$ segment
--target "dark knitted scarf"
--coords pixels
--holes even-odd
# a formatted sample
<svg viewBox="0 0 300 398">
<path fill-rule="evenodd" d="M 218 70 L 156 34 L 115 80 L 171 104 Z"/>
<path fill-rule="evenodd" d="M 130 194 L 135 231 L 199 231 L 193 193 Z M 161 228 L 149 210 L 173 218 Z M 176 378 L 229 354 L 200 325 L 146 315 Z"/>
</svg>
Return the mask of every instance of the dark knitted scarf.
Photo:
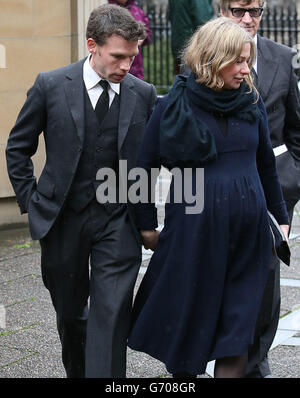
<svg viewBox="0 0 300 398">
<path fill-rule="evenodd" d="M 244 81 L 238 89 L 217 91 L 213 90 L 202 84 L 198 84 L 192 72 L 188 77 L 180 75 L 176 77 L 173 85 L 168 94 L 168 104 L 162 115 L 160 126 L 160 155 L 162 164 L 166 167 L 170 169 L 174 167 L 201 167 L 217 158 L 217 151 L 214 138 L 207 125 L 198 117 L 195 114 L 191 107 L 191 105 L 201 108 L 209 112 L 217 112 L 222 113 L 225 117 L 232 116 L 252 123 L 260 118 L 260 112 L 256 103 L 256 93 L 253 91 L 249 94 L 249 88 Z"/>
</svg>

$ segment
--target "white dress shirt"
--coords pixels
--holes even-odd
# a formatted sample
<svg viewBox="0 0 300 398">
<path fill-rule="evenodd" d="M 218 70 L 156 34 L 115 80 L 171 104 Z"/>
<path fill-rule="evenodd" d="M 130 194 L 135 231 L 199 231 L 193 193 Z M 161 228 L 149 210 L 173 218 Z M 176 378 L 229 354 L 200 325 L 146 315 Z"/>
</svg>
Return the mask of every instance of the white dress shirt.
<svg viewBox="0 0 300 398">
<path fill-rule="evenodd" d="M 257 35 L 255 35 L 253 39 L 255 44 L 256 51 L 256 55 L 255 59 L 253 63 L 253 67 L 258 75 L 257 66 Z"/>
<path fill-rule="evenodd" d="M 92 105 L 95 110 L 95 108 L 98 100 L 104 89 L 99 85 L 101 78 L 90 65 L 90 55 L 84 63 L 83 68 L 83 78 L 87 92 L 89 96 Z M 109 105 L 110 107 L 116 94 L 119 95 L 120 91 L 120 84 L 111 82 L 107 80 L 109 84 L 108 95 L 109 93 Z"/>
</svg>

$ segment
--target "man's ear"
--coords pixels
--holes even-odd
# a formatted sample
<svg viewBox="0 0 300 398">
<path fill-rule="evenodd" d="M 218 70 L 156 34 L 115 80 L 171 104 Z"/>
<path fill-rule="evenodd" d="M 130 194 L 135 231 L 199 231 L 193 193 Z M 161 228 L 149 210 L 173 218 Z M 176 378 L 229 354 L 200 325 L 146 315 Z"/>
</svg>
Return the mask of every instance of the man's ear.
<svg viewBox="0 0 300 398">
<path fill-rule="evenodd" d="M 96 51 L 96 47 L 97 45 L 94 39 L 90 38 L 88 38 L 87 41 L 87 45 L 88 51 L 92 54 L 94 54 Z"/>
</svg>

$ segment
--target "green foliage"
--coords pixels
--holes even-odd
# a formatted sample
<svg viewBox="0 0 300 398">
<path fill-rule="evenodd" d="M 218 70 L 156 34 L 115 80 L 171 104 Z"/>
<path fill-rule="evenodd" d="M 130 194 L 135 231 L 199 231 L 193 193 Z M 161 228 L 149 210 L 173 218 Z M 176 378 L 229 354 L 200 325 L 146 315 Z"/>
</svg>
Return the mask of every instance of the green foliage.
<svg viewBox="0 0 300 398">
<path fill-rule="evenodd" d="M 18 244 L 13 246 L 13 248 L 19 249 L 26 248 L 30 248 L 32 246 L 33 242 L 27 242 L 23 244 L 18 245 L 20 244 Z"/>
</svg>

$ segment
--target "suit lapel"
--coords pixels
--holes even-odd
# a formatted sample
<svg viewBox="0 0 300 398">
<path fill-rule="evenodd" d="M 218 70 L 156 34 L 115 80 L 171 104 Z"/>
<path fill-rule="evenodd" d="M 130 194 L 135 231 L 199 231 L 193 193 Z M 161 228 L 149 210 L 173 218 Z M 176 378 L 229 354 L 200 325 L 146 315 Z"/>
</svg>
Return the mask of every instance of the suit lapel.
<svg viewBox="0 0 300 398">
<path fill-rule="evenodd" d="M 127 134 L 128 128 L 134 112 L 136 103 L 136 95 L 133 89 L 134 84 L 131 78 L 127 75 L 121 84 L 121 90 L 119 119 L 118 140 L 118 151 L 120 152 L 122 146 L 124 142 L 125 138 Z"/>
<path fill-rule="evenodd" d="M 72 65 L 72 69 L 66 74 L 66 81 L 64 85 L 64 88 L 67 101 L 71 114 L 77 129 L 77 134 L 81 143 L 83 143 L 84 135 L 84 126 L 85 122 L 84 117 L 84 93 L 83 70 L 83 64 L 85 60 L 82 60 L 77 63 Z"/>
<path fill-rule="evenodd" d="M 271 88 L 276 75 L 279 64 L 274 62 L 273 61 L 273 56 L 270 52 L 268 47 L 264 39 L 258 35 L 257 48 L 257 52 L 258 58 L 257 62 L 258 76 L 258 89 L 261 94 L 263 98 L 266 98 Z"/>
<path fill-rule="evenodd" d="M 71 114 L 77 129 L 77 133 L 80 140 L 83 144 L 84 136 L 84 127 L 85 123 L 84 116 L 84 93 L 83 70 L 83 64 L 85 60 L 83 60 L 73 65 L 66 75 L 66 81 L 64 84 L 64 88 L 67 101 Z M 121 84 L 119 121 L 118 138 L 118 150 L 120 151 L 126 137 L 129 125 L 135 110 L 136 99 L 136 95 L 133 89 L 134 87 L 134 83 L 128 74 Z"/>
</svg>

